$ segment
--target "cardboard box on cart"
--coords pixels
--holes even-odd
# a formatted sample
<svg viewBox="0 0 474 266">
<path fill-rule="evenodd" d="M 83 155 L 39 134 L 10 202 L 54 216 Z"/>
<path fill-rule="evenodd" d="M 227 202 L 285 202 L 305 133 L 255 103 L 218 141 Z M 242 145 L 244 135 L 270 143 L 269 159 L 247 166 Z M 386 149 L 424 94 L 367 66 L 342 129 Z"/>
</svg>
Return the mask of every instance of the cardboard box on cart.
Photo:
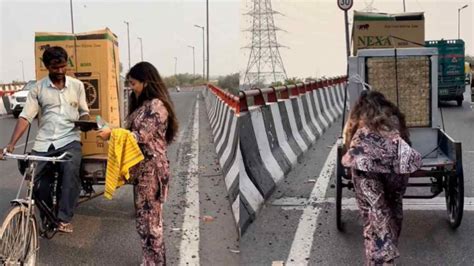
<svg viewBox="0 0 474 266">
<path fill-rule="evenodd" d="M 84 84 L 87 101 L 92 119 L 99 115 L 112 126 L 120 126 L 120 117 L 118 96 L 119 58 L 117 36 L 107 28 L 102 30 L 75 34 L 75 36 L 69 33 L 39 32 L 35 34 L 35 55 L 36 79 L 38 80 L 46 76 L 48 72 L 43 63 L 41 58 L 44 51 L 47 47 L 54 46 L 59 46 L 65 48 L 69 56 L 67 72 L 67 75 L 75 77 L 81 80 Z M 107 143 L 97 138 L 97 131 L 90 131 L 86 133 L 82 133 L 81 139 L 83 144 L 82 150 L 84 156 L 93 155 L 107 155 Z M 76 41 L 76 49 L 73 48 Z"/>
<path fill-rule="evenodd" d="M 364 12 L 354 11 L 354 20 L 352 32 L 353 36 L 353 55 L 356 56 L 358 50 L 363 49 L 393 48 L 424 47 L 425 40 L 424 13 L 418 12 L 395 14 Z"/>
</svg>

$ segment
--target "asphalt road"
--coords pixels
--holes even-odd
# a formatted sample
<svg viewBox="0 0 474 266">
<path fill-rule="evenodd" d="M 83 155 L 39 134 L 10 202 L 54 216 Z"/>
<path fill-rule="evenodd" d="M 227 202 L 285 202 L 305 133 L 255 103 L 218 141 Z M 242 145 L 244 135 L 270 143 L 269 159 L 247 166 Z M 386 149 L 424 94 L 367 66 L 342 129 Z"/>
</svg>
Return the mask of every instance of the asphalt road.
<svg viewBox="0 0 474 266">
<path fill-rule="evenodd" d="M 278 187 L 263 208 L 256 221 L 251 224 L 241 240 L 241 265 L 281 265 L 282 261 L 289 265 L 364 265 L 362 228 L 357 210 L 344 210 L 342 215 L 345 226 L 345 232 L 338 232 L 335 223 L 335 205 L 332 200 L 335 196 L 334 176 L 331 171 L 334 164 L 328 163 L 328 168 L 323 168 L 341 130 L 340 118 L 310 149 L 299 161 L 298 165 Z M 428 206 L 421 205 L 405 206 L 403 228 L 400 244 L 401 257 L 398 263 L 405 265 L 474 265 L 474 211 L 472 199 L 474 195 L 474 112 L 466 100 L 461 107 L 456 107 L 454 102 L 443 104 L 443 112 L 446 132 L 453 138 L 462 142 L 466 205 L 462 225 L 456 230 L 449 229 L 443 195 L 435 200 L 435 204 Z M 322 193 L 323 197 L 308 199 L 314 190 L 321 189 L 320 184 L 328 186 Z M 353 198 L 352 194 L 345 190 L 344 197 Z M 318 182 L 318 180 L 327 176 L 328 181 Z M 307 206 L 308 200 L 314 204 Z"/>
<path fill-rule="evenodd" d="M 238 236 L 225 187 L 212 141 L 209 123 L 202 97 L 198 98 L 198 92 L 172 92 L 172 96 L 180 125 L 180 135 L 177 142 L 169 147 L 168 154 L 172 170 L 172 178 L 169 197 L 164 207 L 164 230 L 168 265 L 191 265 L 197 261 L 203 265 L 239 265 L 239 247 Z M 101 197 L 86 202 L 78 206 L 73 222 L 75 229 L 73 234 L 58 234 L 51 240 L 40 239 L 39 265 L 139 265 L 141 261 L 141 246 L 136 232 L 132 190 L 132 186 L 126 186 L 117 190 L 112 201 Z M 9 201 L 15 197 L 21 180 L 17 170 L 15 161 L 2 161 L 0 165 L 0 217 L 4 216 L 9 208 Z M 11 117 L 2 117 L 0 121 L 0 148 L 7 143 L 13 130 L 16 120 Z M 190 202 L 188 192 L 190 184 L 195 181 L 199 186 L 194 189 L 198 196 L 198 200 Z M 194 224 L 200 237 L 191 238 L 186 235 Z M 190 165 L 194 160 L 197 164 L 198 170 L 196 175 L 190 172 Z M 199 152 L 192 148 L 193 138 L 198 141 Z M 194 119 L 196 103 L 199 102 L 198 119 Z M 193 208 L 199 216 L 186 215 Z M 23 152 L 22 139 L 16 152 Z M 204 221 L 203 216 L 211 216 L 213 221 Z M 192 253 L 183 256 L 183 247 Z M 37 129 L 34 124 L 31 133 L 33 137 Z M 193 131 L 193 126 L 198 126 L 199 134 Z M 97 191 L 103 190 L 103 186 L 95 186 Z M 188 249 L 192 245 L 195 249 Z"/>
</svg>

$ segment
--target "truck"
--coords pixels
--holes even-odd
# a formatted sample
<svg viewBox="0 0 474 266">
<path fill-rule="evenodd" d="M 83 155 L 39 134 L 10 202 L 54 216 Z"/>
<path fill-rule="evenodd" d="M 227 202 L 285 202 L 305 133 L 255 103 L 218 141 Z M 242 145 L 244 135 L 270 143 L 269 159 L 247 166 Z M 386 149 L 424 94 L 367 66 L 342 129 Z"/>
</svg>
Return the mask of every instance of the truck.
<svg viewBox="0 0 474 266">
<path fill-rule="evenodd" d="M 458 106 L 461 106 L 464 99 L 463 93 L 465 92 L 465 46 L 464 41 L 460 39 L 446 40 L 430 40 L 425 42 L 425 47 L 434 47 L 438 49 L 439 60 L 438 61 L 438 101 L 456 101 Z"/>
</svg>

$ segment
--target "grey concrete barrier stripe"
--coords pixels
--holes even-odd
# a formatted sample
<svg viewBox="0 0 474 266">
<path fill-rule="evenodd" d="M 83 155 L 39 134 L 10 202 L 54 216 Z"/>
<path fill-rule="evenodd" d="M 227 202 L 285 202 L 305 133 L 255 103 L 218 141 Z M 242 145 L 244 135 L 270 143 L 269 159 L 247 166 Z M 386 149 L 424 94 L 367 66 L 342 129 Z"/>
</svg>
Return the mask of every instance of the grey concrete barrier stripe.
<svg viewBox="0 0 474 266">
<path fill-rule="evenodd" d="M 231 110 L 228 105 L 225 105 L 223 111 L 223 122 L 218 129 L 215 136 L 214 137 L 214 143 L 219 143 L 224 133 L 225 128 L 229 126 L 228 125 L 230 118 L 231 114 L 230 110 Z"/>
<path fill-rule="evenodd" d="M 311 143 L 307 143 L 308 146 L 311 146 L 314 141 L 316 140 L 317 136 L 313 130 L 309 127 L 308 118 L 310 118 L 306 115 L 304 107 L 303 95 L 299 95 L 301 96 L 297 98 L 297 103 L 300 116 L 300 119 L 302 124 L 302 128 L 308 137 L 309 142 Z"/>
<path fill-rule="evenodd" d="M 291 165 L 295 164 L 297 160 L 297 156 L 293 150 L 289 143 L 290 139 L 294 140 L 291 134 L 291 129 L 289 136 L 283 126 L 282 119 L 280 112 L 278 103 L 273 103 L 269 105 L 269 107 L 272 114 L 273 121 L 273 125 L 274 125 L 279 146 L 280 146 L 286 157 L 289 161 Z M 297 146 L 295 142 L 294 145 Z"/>
<path fill-rule="evenodd" d="M 234 217 L 235 222 L 240 232 L 240 219 L 239 221 L 240 215 L 240 196 L 238 193 L 237 197 L 232 204 L 232 210 Z"/>
<path fill-rule="evenodd" d="M 299 108 L 298 102 L 298 98 L 295 97 L 290 99 L 293 110 L 292 114 L 289 115 L 294 117 L 296 123 L 297 129 L 305 144 L 306 148 L 305 150 L 309 149 L 308 148 L 312 143 L 312 142 L 306 131 L 305 131 L 303 127 L 301 110 Z"/>
<path fill-rule="evenodd" d="M 227 172 L 230 167 L 231 167 L 230 163 L 235 155 L 237 147 L 238 149 L 239 141 L 239 121 L 240 120 L 236 119 L 232 122 L 231 129 L 229 132 L 229 142 L 225 145 L 226 147 L 221 156 L 220 157 L 220 161 L 223 167 Z"/>
<path fill-rule="evenodd" d="M 343 90 L 343 84 L 341 83 L 339 83 L 335 86 L 337 87 L 336 91 L 336 95 L 338 103 L 341 109 L 341 115 L 344 110 L 344 106 L 343 95 L 341 95 L 341 93 Z"/>
<path fill-rule="evenodd" d="M 216 151 L 218 155 L 218 156 L 222 156 L 222 154 L 226 147 L 229 140 L 230 130 L 231 132 L 232 123 L 234 123 L 237 118 L 234 113 L 233 110 L 230 109 L 228 110 L 229 114 L 229 119 L 227 122 L 224 127 L 224 134 L 219 140 L 217 143 L 216 147 Z"/>
<path fill-rule="evenodd" d="M 284 111 L 281 113 L 287 116 L 286 117 L 290 126 L 291 133 L 295 141 L 296 145 L 298 145 L 299 150 L 301 150 L 301 153 L 296 153 L 299 155 L 298 156 L 303 153 L 308 149 L 308 147 L 301 136 L 298 130 L 298 126 L 296 124 L 295 115 L 293 111 L 293 106 L 290 99 L 283 101 L 285 107 L 284 109 L 280 108 L 280 111 Z"/>
<path fill-rule="evenodd" d="M 317 90 L 313 90 L 311 93 L 311 97 L 310 97 L 314 108 L 313 109 L 313 110 L 315 114 L 315 118 L 319 121 L 323 131 L 324 133 L 327 128 L 328 128 L 329 124 L 325 117 L 324 116 L 321 110 L 321 106 L 319 102 L 318 92 Z"/>
<path fill-rule="evenodd" d="M 314 137 L 313 143 L 316 140 L 320 138 L 320 133 L 318 129 L 311 116 L 308 104 L 308 100 L 306 99 L 310 96 L 305 93 L 301 95 L 301 103 L 303 110 L 304 117 L 306 122 L 307 126 L 311 132 Z"/>
<path fill-rule="evenodd" d="M 323 88 L 324 94 L 324 95 L 326 102 L 328 110 L 333 118 L 334 119 L 333 123 L 336 120 L 338 115 L 336 111 L 335 110 L 334 104 L 331 102 L 330 91 L 330 87 L 327 87 L 327 86 Z"/>
<path fill-rule="evenodd" d="M 214 121 L 213 120 L 215 114 L 216 104 L 216 97 L 212 94 L 210 95 L 208 95 L 209 105 L 208 111 L 209 113 L 209 117 L 210 121 Z"/>
<path fill-rule="evenodd" d="M 205 92 L 205 96 L 204 96 L 207 102 L 207 109 L 209 118 L 213 117 L 212 116 L 213 110 L 214 104 L 213 106 L 214 100 L 214 95 L 207 90 Z"/>
<path fill-rule="evenodd" d="M 215 107 L 215 113 L 211 122 L 211 126 L 213 130 L 215 129 L 217 124 L 220 112 L 220 110 L 222 105 L 220 100 L 217 96 L 216 98 Z"/>
<path fill-rule="evenodd" d="M 317 90 L 318 94 L 318 103 L 319 103 L 321 108 L 321 112 L 328 123 L 328 126 L 332 125 L 332 124 L 334 120 L 327 107 L 326 101 L 324 95 L 324 91 L 322 88 Z"/>
<path fill-rule="evenodd" d="M 335 84 L 334 86 L 333 95 L 334 101 L 335 101 L 338 108 L 340 114 L 342 115 L 343 109 L 342 102 L 339 97 L 340 86 L 339 84 Z"/>
<path fill-rule="evenodd" d="M 278 164 L 281 168 L 284 174 L 287 174 L 290 170 L 292 166 L 289 160 L 283 151 L 278 141 L 276 130 L 273 122 L 273 118 L 270 106 L 261 106 L 263 118 L 265 132 L 267 136 L 267 140 L 269 144 L 269 148 L 274 157 Z"/>
<path fill-rule="evenodd" d="M 334 106 L 331 102 L 330 93 L 330 88 L 328 87 L 324 87 L 323 92 L 324 90 L 324 94 L 326 105 L 326 107 L 331 114 L 332 118 L 333 118 L 332 122 L 334 122 L 337 118 L 338 115 L 337 114 L 334 108 Z"/>
<path fill-rule="evenodd" d="M 244 163 L 241 151 L 238 148 L 236 157 L 239 164 L 239 179 L 240 199 L 245 202 L 247 207 L 246 209 L 249 210 L 249 213 L 255 213 L 260 209 L 264 202 L 264 198 L 262 194 L 255 185 L 250 178 L 247 173 L 247 168 Z"/>
<path fill-rule="evenodd" d="M 333 86 L 332 86 L 330 90 L 331 100 L 332 104 L 333 103 L 335 111 L 337 112 L 337 116 L 339 119 L 340 115 L 341 117 L 342 111 L 336 98 L 336 96 L 335 94 L 337 89 L 337 85 Z"/>
<path fill-rule="evenodd" d="M 235 157 L 232 163 L 232 167 L 226 175 L 225 179 L 226 187 L 228 192 L 229 198 L 231 204 L 234 203 L 234 202 L 237 197 L 239 193 L 239 162 L 237 161 L 237 157 Z"/>
<path fill-rule="evenodd" d="M 218 111 L 218 106 L 219 108 L 217 97 L 213 96 L 210 97 L 213 97 L 212 101 L 212 105 L 211 111 L 212 113 L 210 119 L 210 125 L 213 130 L 215 124 L 216 118 Z"/>
<path fill-rule="evenodd" d="M 219 108 L 216 120 L 216 122 L 213 129 L 213 136 L 215 136 L 217 132 L 217 131 L 220 127 L 222 122 L 223 116 L 224 118 L 224 113 L 223 111 L 225 107 L 225 103 L 221 100 L 219 98 L 218 105 L 219 103 Z"/>
<path fill-rule="evenodd" d="M 313 93 L 314 92 L 310 91 L 306 93 L 306 101 L 309 114 L 311 120 L 313 125 L 317 131 L 319 138 L 323 134 L 324 130 L 324 128 L 322 124 L 319 119 L 319 116 L 317 116 L 317 112 L 315 110 L 313 95 Z"/>
<path fill-rule="evenodd" d="M 293 124 L 290 120 L 288 113 L 287 106 L 289 102 L 289 100 L 286 100 L 278 102 L 279 112 L 281 116 L 281 120 L 283 128 L 288 139 L 288 142 L 291 148 L 297 157 L 298 157 L 303 154 L 303 150 L 293 132 L 291 124 Z M 296 128 L 296 123 L 295 126 Z"/>
<path fill-rule="evenodd" d="M 260 156 L 262 160 L 264 166 L 270 174 L 275 184 L 284 178 L 284 172 L 276 159 L 273 155 L 268 138 L 266 131 L 264 120 L 263 111 L 263 107 L 259 107 L 261 108 L 249 110 L 250 115 L 255 137 L 257 144 Z"/>
<path fill-rule="evenodd" d="M 250 113 L 246 113 L 238 118 L 243 121 L 240 127 L 240 145 L 244 166 L 245 164 L 246 173 L 251 181 L 265 199 L 271 194 L 275 186 L 275 182 L 271 174 L 265 166 L 260 154 L 251 119 Z"/>
<path fill-rule="evenodd" d="M 219 125 L 219 123 L 222 116 L 222 110 L 224 105 L 222 101 L 219 98 L 217 101 L 217 110 L 216 115 L 213 122 L 212 129 L 212 133 L 214 137 Z"/>
<path fill-rule="evenodd" d="M 4 104 L 3 97 L 0 97 L 0 115 L 4 115 L 7 114 L 7 111 Z"/>
<path fill-rule="evenodd" d="M 244 197 L 242 193 L 241 192 L 239 196 L 240 200 L 240 206 L 239 213 L 240 211 L 239 220 L 239 224 L 241 232 L 241 234 L 245 233 L 246 230 L 253 220 L 254 221 L 256 218 L 257 210 L 252 209 L 248 200 Z"/>
</svg>

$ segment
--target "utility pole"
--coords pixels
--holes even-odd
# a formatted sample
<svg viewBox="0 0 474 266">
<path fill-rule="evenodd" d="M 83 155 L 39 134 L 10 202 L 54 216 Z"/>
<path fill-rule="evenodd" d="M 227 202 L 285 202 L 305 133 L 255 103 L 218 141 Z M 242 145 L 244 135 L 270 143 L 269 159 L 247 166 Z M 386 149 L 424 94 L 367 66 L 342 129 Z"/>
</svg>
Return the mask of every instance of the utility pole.
<svg viewBox="0 0 474 266">
<path fill-rule="evenodd" d="M 131 69 L 131 65 L 130 50 L 130 40 L 129 27 L 129 23 L 128 21 L 124 21 L 124 22 L 127 26 L 127 31 L 128 47 L 128 67 L 129 71 Z"/>
<path fill-rule="evenodd" d="M 73 8 L 72 0 L 70 0 L 70 8 L 71 24 L 71 28 L 74 40 L 74 49 L 75 67 L 75 72 L 78 72 L 78 68 L 77 51 L 77 39 L 75 35 L 74 25 L 74 21 Z"/>
<path fill-rule="evenodd" d="M 192 48 L 193 54 L 193 76 L 195 76 L 195 47 L 190 45 L 187 46 L 190 48 Z"/>
<path fill-rule="evenodd" d="M 201 29 L 202 29 L 202 38 L 203 44 L 201 45 L 203 45 L 202 49 L 203 53 L 203 66 L 202 64 L 203 69 L 203 73 L 202 78 L 205 79 L 206 79 L 205 74 L 205 28 L 203 26 L 195 25 L 194 26 Z"/>
<path fill-rule="evenodd" d="M 460 39 L 460 14 L 461 10 L 462 10 L 468 7 L 468 4 L 464 5 L 463 7 L 459 8 L 458 9 L 458 39 Z"/>
<path fill-rule="evenodd" d="M 406 12 L 406 7 L 405 0 L 403 0 L 403 11 Z"/>
<path fill-rule="evenodd" d="M 177 64 L 178 58 L 176 57 L 174 57 L 175 61 L 175 76 L 177 76 Z"/>
<path fill-rule="evenodd" d="M 206 80 L 209 81 L 209 65 L 210 60 L 209 45 L 209 0 L 206 0 L 206 23 L 207 41 L 207 69 Z"/>
<path fill-rule="evenodd" d="M 138 38 L 140 42 L 141 52 L 141 60 L 143 63 L 143 46 L 142 39 L 143 38 L 139 37 Z"/>
</svg>

